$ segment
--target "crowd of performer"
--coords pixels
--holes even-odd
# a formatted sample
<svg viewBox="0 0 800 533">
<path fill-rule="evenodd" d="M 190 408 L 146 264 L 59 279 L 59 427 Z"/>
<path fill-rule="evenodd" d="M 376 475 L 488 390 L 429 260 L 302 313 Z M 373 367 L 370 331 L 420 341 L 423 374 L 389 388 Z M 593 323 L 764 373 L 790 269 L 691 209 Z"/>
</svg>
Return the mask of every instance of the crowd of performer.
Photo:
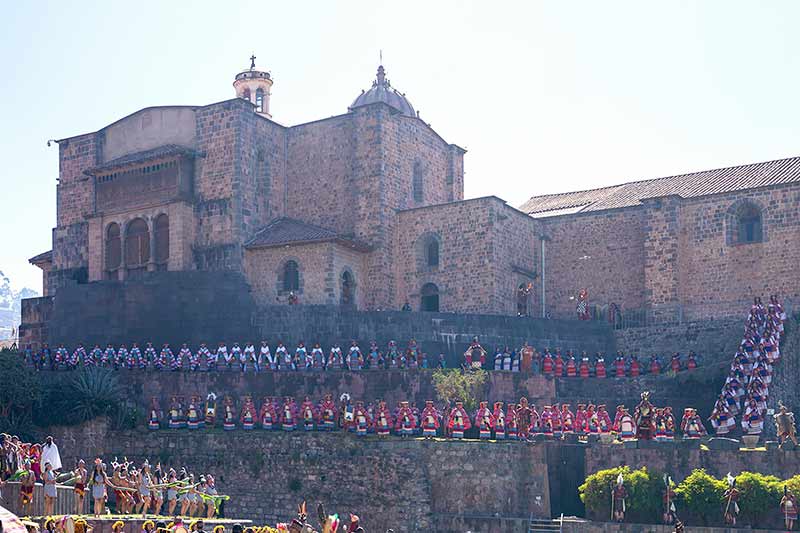
<svg viewBox="0 0 800 533">
<path fill-rule="evenodd" d="M 85 513 L 85 502 L 89 500 L 93 515 L 98 516 L 106 513 L 106 506 L 113 502 L 116 514 L 169 515 L 214 517 L 221 503 L 229 497 L 218 494 L 214 476 L 210 474 L 193 474 L 184 467 L 177 470 L 157 464 L 153 466 L 146 460 L 138 467 L 129 460 L 105 462 L 97 457 L 89 469 L 84 460 L 80 459 L 72 470 L 62 465 L 58 450 L 41 453 L 47 445 L 22 445 L 17 438 L 4 435 L 3 449 L 5 460 L 0 487 L 9 481 L 20 482 L 19 496 L 22 509 L 30 514 L 33 505 L 35 484 L 43 485 L 44 516 L 53 514 L 58 493 L 55 486 L 71 486 L 75 496 L 74 514 Z M 48 442 L 53 446 L 52 438 L 48 436 Z"/>
<path fill-rule="evenodd" d="M 739 348 L 733 358 L 726 381 L 716 402 L 710 418 L 711 423 L 718 435 L 725 435 L 736 429 L 736 417 L 741 415 L 740 422 L 742 430 L 745 434 L 758 435 L 763 431 L 774 365 L 780 361 L 780 341 L 784 328 L 785 312 L 777 297 L 772 295 L 768 306 L 764 306 L 760 297 L 756 297 L 747 318 L 744 335 Z"/>
<path fill-rule="evenodd" d="M 258 407 L 251 396 L 245 396 L 238 409 L 230 395 L 218 402 L 217 396 L 211 392 L 203 402 L 197 394 L 187 401 L 174 395 L 166 412 L 162 411 L 156 398 L 151 399 L 148 421 L 149 430 L 157 430 L 166 428 L 195 430 L 220 424 L 224 430 L 243 430 L 324 431 L 345 430 L 359 435 L 443 437 L 461 439 L 473 427 L 471 434 L 481 439 L 512 439 L 527 440 L 538 434 L 555 438 L 563 438 L 569 435 L 594 436 L 616 434 L 621 440 L 650 439 L 661 441 L 674 440 L 676 433 L 676 422 L 671 407 L 653 407 L 645 395 L 632 414 L 624 405 L 617 406 L 612 418 L 605 405 L 578 404 L 573 412 L 570 404 L 543 405 L 540 410 L 523 397 L 518 402 L 482 401 L 474 412 L 468 412 L 463 402 L 445 403 L 437 407 L 431 399 L 421 408 L 405 400 L 392 407 L 382 400 L 376 402 L 352 401 L 348 394 L 343 394 L 337 401 L 328 393 L 317 403 L 307 396 L 299 403 L 292 397 L 265 397 Z M 678 428 L 685 439 L 698 439 L 706 436 L 706 430 L 696 410 L 687 407 Z"/>
<path fill-rule="evenodd" d="M 238 371 L 242 372 L 281 371 L 315 371 L 447 368 L 445 353 L 432 358 L 412 338 L 403 349 L 391 340 L 383 350 L 376 341 L 370 342 L 367 350 L 363 350 L 357 341 L 351 341 L 346 349 L 335 343 L 327 352 L 317 342 L 309 347 L 302 341 L 290 349 L 280 341 L 272 349 L 267 341 L 262 341 L 259 347 L 252 343 L 227 345 L 223 342 L 212 348 L 202 343 L 194 351 L 186 342 L 176 349 L 167 344 L 157 348 L 151 343 L 114 346 L 109 343 L 104 349 L 98 344 L 88 349 L 81 344 L 71 351 L 61 344 L 53 351 L 46 343 L 37 352 L 27 347 L 23 352 L 27 362 L 36 368 L 53 370 L 100 366 L 116 369 L 141 370 Z M 541 374 L 546 376 L 575 378 L 638 377 L 645 374 L 656 375 L 669 371 L 676 372 L 695 369 L 701 360 L 693 351 L 685 355 L 677 352 L 666 358 L 654 354 L 642 361 L 637 355 L 626 355 L 620 351 L 611 359 L 600 351 L 590 356 L 585 350 L 577 355 L 571 350 L 544 348 L 541 352 L 527 343 L 518 349 L 500 345 L 492 357 L 475 338 L 464 353 L 463 368 Z"/>
</svg>

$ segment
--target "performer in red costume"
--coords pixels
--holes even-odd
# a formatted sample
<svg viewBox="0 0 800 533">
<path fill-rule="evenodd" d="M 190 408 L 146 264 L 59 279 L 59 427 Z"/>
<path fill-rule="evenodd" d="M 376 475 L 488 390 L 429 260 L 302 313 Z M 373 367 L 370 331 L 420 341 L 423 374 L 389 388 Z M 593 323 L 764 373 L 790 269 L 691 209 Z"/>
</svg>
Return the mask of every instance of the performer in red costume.
<svg viewBox="0 0 800 533">
<path fill-rule="evenodd" d="M 262 429 L 269 430 L 277 429 L 277 417 L 272 398 L 268 397 L 264 397 L 259 414 L 259 418 Z"/>
<path fill-rule="evenodd" d="M 416 421 L 412 410 L 409 405 L 408 401 L 401 402 L 395 420 L 395 428 L 399 433 L 400 435 L 405 437 L 413 435 L 416 427 Z"/>
<path fill-rule="evenodd" d="M 428 439 L 436 437 L 438 429 L 440 425 L 439 418 L 440 420 L 440 415 L 434 405 L 434 401 L 428 400 L 421 414 L 421 424 L 423 436 Z"/>
<path fill-rule="evenodd" d="M 392 416 L 388 406 L 384 400 L 379 400 L 375 415 L 375 430 L 377 435 L 383 437 L 390 435 L 393 424 Z M 424 414 L 423 416 L 423 423 L 424 421 Z M 424 424 L 423 429 L 424 431 Z"/>
<path fill-rule="evenodd" d="M 568 354 L 568 358 L 566 366 L 566 373 L 567 377 L 573 378 L 577 376 L 577 372 L 576 361 L 574 356 L 571 351 Z"/>
<path fill-rule="evenodd" d="M 542 433 L 546 436 L 552 437 L 554 435 L 552 417 L 552 407 L 548 405 L 544 405 L 541 415 L 541 422 Z"/>
<path fill-rule="evenodd" d="M 549 349 L 545 349 L 545 352 L 543 356 L 542 363 L 542 373 L 546 376 L 552 376 L 554 371 L 553 360 L 552 356 L 549 352 Z"/>
<path fill-rule="evenodd" d="M 356 403 L 354 412 L 356 432 L 356 436 L 362 437 L 366 436 L 370 427 L 372 422 L 363 402 L 359 400 Z"/>
<path fill-rule="evenodd" d="M 479 430 L 479 439 L 490 439 L 492 435 L 492 431 L 494 427 L 494 417 L 488 406 L 488 402 L 481 401 L 475 415 L 475 423 Z"/>
<path fill-rule="evenodd" d="M 495 402 L 493 406 L 494 425 L 495 433 L 495 439 L 502 440 L 506 438 L 506 427 L 505 412 L 503 408 L 503 402 Z"/>
<path fill-rule="evenodd" d="M 463 406 L 463 403 L 459 401 L 452 410 L 448 418 L 448 425 L 452 438 L 460 439 L 464 437 L 464 432 L 472 427 L 472 426 L 469 416 Z"/>
<path fill-rule="evenodd" d="M 614 361 L 615 375 L 616 378 L 624 378 L 626 375 L 626 367 L 625 360 L 624 356 L 621 351 L 618 351 L 616 357 Z"/>
<path fill-rule="evenodd" d="M 671 362 L 671 371 L 676 373 L 681 371 L 681 365 L 680 354 L 676 352 L 672 357 Z"/>
<path fill-rule="evenodd" d="M 606 405 L 601 404 L 596 408 L 598 409 L 597 414 L 600 434 L 608 434 L 612 431 L 613 425 L 609 414 L 606 409 Z"/>
<path fill-rule="evenodd" d="M 637 356 L 632 354 L 630 362 L 630 377 L 635 378 L 640 377 L 640 364 Z"/>
<path fill-rule="evenodd" d="M 319 430 L 331 431 L 336 428 L 336 407 L 331 394 L 326 394 L 320 403 L 318 411 L 319 421 Z"/>
<path fill-rule="evenodd" d="M 568 414 L 571 420 L 572 418 L 570 432 L 574 432 L 579 435 L 583 435 L 585 433 L 586 423 L 586 419 L 585 404 L 578 404 L 574 416 L 572 414 L 568 409 L 569 405 L 565 403 L 562 407 L 562 421 L 566 422 Z M 566 431 L 566 423 L 565 425 L 565 433 Z"/>
<path fill-rule="evenodd" d="M 658 359 L 655 355 L 652 355 L 650 359 L 649 369 L 650 375 L 659 375 L 661 370 L 661 365 Z"/>
<path fill-rule="evenodd" d="M 584 351 L 581 356 L 581 360 L 579 364 L 579 376 L 583 379 L 589 378 L 590 373 L 589 369 L 590 367 L 588 354 Z"/>
<path fill-rule="evenodd" d="M 554 360 L 554 368 L 555 376 L 560 378 L 564 376 L 564 358 L 562 357 L 560 348 L 556 348 L 556 354 Z"/>
<path fill-rule="evenodd" d="M 602 353 L 598 353 L 597 359 L 595 363 L 595 376 L 598 378 L 606 378 L 607 374 L 605 360 Z"/>
<path fill-rule="evenodd" d="M 307 431 L 311 431 L 315 429 L 316 424 L 318 417 L 315 407 L 313 403 L 307 395 L 301 404 L 300 411 L 300 417 L 302 421 L 303 429 Z"/>
</svg>

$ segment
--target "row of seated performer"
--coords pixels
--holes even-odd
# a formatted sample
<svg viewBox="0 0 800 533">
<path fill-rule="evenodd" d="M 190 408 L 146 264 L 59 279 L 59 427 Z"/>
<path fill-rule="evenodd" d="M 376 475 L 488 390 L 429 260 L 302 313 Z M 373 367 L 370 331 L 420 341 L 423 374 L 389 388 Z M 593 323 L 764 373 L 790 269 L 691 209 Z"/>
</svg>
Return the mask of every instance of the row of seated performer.
<svg viewBox="0 0 800 533">
<path fill-rule="evenodd" d="M 463 438 L 465 432 L 474 427 L 480 439 L 528 439 L 537 433 L 558 438 L 570 434 L 590 436 L 615 433 L 622 440 L 640 439 L 671 440 L 676 436 L 676 426 L 671 407 L 655 408 L 644 394 L 632 415 L 624 405 L 618 405 L 613 422 L 604 405 L 579 404 L 574 413 L 568 404 L 545 405 L 540 412 L 525 398 L 506 404 L 499 400 L 491 406 L 484 400 L 475 413 L 468 413 L 461 401 L 438 408 L 429 399 L 421 410 L 407 401 L 401 401 L 393 410 L 383 399 L 376 402 L 353 401 L 345 392 L 337 403 L 329 393 L 317 404 L 307 397 L 299 404 L 291 397 L 283 398 L 265 397 L 259 410 L 250 395 L 244 398 L 241 408 L 237 410 L 233 399 L 229 395 L 222 400 L 221 426 L 226 430 L 242 429 L 325 431 L 345 430 L 364 437 L 369 434 L 411 436 Z M 217 425 L 217 396 L 211 392 L 202 406 L 199 396 L 193 396 L 185 407 L 181 398 L 173 397 L 165 418 L 156 399 L 152 399 L 148 423 L 149 430 L 158 430 L 163 428 L 196 430 Z M 706 436 L 706 429 L 695 409 L 686 408 L 680 427 L 684 439 L 697 439 Z"/>
<path fill-rule="evenodd" d="M 344 370 L 442 368 L 447 366 L 445 354 L 440 354 L 433 362 L 412 338 L 405 349 L 399 349 L 395 341 L 389 341 L 385 351 L 373 340 L 365 354 L 356 340 L 352 341 L 346 352 L 336 343 L 326 354 L 318 342 L 309 349 L 302 341 L 291 351 L 279 341 L 273 352 L 267 341 L 263 341 L 258 349 L 250 342 L 242 346 L 235 342 L 230 349 L 224 342 L 214 349 L 202 344 L 194 351 L 185 343 L 176 351 L 165 343 L 159 351 L 148 341 L 143 348 L 133 342 L 129 350 L 125 344 L 116 348 L 110 343 L 104 350 L 97 344 L 89 351 L 80 343 L 72 352 L 62 345 L 52 351 L 46 343 L 37 353 L 28 348 L 23 351 L 26 362 L 40 370 L 47 368 L 52 370 L 102 366 L 116 369 L 163 370 L 181 371 L 185 368 L 194 371 L 239 370 L 243 372 L 252 371 Z M 526 343 L 516 351 L 506 346 L 498 348 L 491 365 L 486 351 L 475 338 L 464 354 L 464 368 L 531 373 L 555 377 L 637 377 L 645 373 L 659 374 L 667 369 L 674 372 L 696 369 L 700 358 L 692 351 L 686 356 L 676 352 L 669 357 L 668 368 L 661 356 L 652 355 L 647 362 L 641 362 L 636 354 L 628 356 L 619 351 L 609 365 L 602 351 L 590 357 L 584 350 L 577 358 L 573 351 L 568 351 L 563 355 L 558 347 L 552 354 L 549 347 L 540 352 Z"/>
</svg>

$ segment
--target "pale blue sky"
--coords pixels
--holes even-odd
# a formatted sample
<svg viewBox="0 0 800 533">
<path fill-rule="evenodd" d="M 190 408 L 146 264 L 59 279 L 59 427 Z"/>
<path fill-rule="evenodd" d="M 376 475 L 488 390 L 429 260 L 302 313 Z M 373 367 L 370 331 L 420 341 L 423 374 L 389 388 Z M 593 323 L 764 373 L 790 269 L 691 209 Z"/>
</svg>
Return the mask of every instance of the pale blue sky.
<svg viewBox="0 0 800 533">
<path fill-rule="evenodd" d="M 235 2 L 66 2 L 62 1 L 5 3 L 0 28 L 0 103 L 0 184 L 6 195 L 0 218 L 0 267 L 17 286 L 28 285 L 40 290 L 39 270 L 26 264 L 27 258 L 50 248 L 55 216 L 57 148 L 46 148 L 45 141 L 92 131 L 145 106 L 175 104 L 205 104 L 233 97 L 232 78 L 253 51 L 275 79 L 271 108 L 276 120 L 289 125 L 342 113 L 355 96 L 372 82 L 381 48 L 389 78 L 446 140 L 466 147 L 466 196 L 498 195 L 516 207 L 531 195 L 602 186 L 629 180 L 799 155 L 800 2 L 688 1 L 658 2 L 629 1 L 467 2 L 426 1 L 304 2 L 239 1 Z"/>
</svg>

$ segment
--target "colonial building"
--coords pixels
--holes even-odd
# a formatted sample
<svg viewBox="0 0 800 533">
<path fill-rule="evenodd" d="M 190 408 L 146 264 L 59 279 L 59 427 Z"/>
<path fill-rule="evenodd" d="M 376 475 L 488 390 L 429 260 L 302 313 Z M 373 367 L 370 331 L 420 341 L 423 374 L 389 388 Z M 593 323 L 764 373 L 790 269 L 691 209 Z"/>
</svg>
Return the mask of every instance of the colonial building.
<svg viewBox="0 0 800 533">
<path fill-rule="evenodd" d="M 364 309 L 398 309 L 406 303 L 418 310 L 510 314 L 516 312 L 516 287 L 535 280 L 535 220 L 492 197 L 463 201 L 464 149 L 446 141 L 416 114 L 409 100 L 391 85 L 381 65 L 370 88 L 358 95 L 343 114 L 287 128 L 271 119 L 270 102 L 273 77 L 252 65 L 234 77 L 235 99 L 203 106 L 169 106 L 145 108 L 93 132 L 59 140 L 60 164 L 53 249 L 30 260 L 44 271 L 44 295 L 54 296 L 64 284 L 120 283 L 145 277 L 152 271 L 241 271 L 259 305 L 286 301 L 292 292 L 302 304 L 342 304 Z"/>
<path fill-rule="evenodd" d="M 800 292 L 800 157 L 624 184 L 595 190 L 533 197 L 517 210 L 495 196 L 464 200 L 464 149 L 446 141 L 418 116 L 407 97 L 391 85 L 381 65 L 370 88 L 358 95 L 343 114 L 288 128 L 270 119 L 271 74 L 252 65 L 234 77 L 235 99 L 202 106 L 147 107 L 94 132 L 58 140 L 60 155 L 57 211 L 52 250 L 31 259 L 44 272 L 44 294 L 53 297 L 66 284 L 120 284 L 146 278 L 156 271 L 223 271 L 241 273 L 257 306 L 285 302 L 293 292 L 300 304 L 346 305 L 363 310 L 398 309 L 408 303 L 413 310 L 539 316 L 574 316 L 576 292 L 586 287 L 593 309 L 650 320 L 672 320 L 738 313 L 751 296 L 772 293 L 796 301 Z"/>
</svg>

